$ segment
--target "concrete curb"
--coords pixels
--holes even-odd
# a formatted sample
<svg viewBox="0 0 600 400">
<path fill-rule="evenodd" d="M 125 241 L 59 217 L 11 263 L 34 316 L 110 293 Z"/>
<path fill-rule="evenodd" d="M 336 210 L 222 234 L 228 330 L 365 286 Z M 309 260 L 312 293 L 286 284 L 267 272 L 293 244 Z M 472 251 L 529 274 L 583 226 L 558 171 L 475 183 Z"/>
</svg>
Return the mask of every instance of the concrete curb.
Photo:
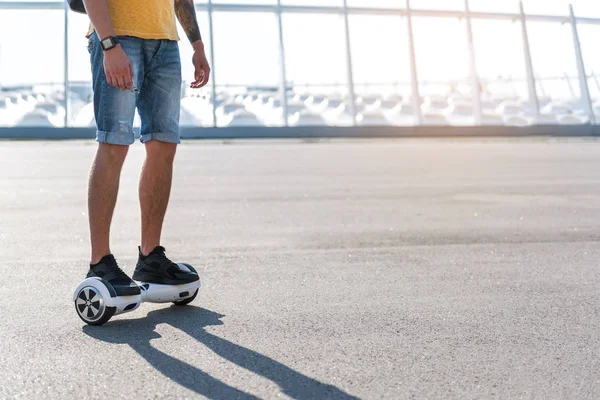
<svg viewBox="0 0 600 400">
<path fill-rule="evenodd" d="M 537 125 L 525 127 L 491 126 L 471 126 L 467 127 L 449 126 L 414 126 L 408 127 L 386 126 L 351 127 L 310 126 L 300 127 L 231 127 L 221 128 L 181 127 L 181 137 L 185 139 L 224 139 L 247 138 L 357 138 L 361 137 L 370 138 L 419 137 L 517 137 L 540 136 L 577 137 L 587 137 L 600 136 L 600 125 Z M 95 135 L 95 128 L 60 128 L 38 127 L 5 127 L 0 129 L 0 138 L 7 139 L 42 139 L 46 140 L 83 139 L 93 139 Z"/>
</svg>

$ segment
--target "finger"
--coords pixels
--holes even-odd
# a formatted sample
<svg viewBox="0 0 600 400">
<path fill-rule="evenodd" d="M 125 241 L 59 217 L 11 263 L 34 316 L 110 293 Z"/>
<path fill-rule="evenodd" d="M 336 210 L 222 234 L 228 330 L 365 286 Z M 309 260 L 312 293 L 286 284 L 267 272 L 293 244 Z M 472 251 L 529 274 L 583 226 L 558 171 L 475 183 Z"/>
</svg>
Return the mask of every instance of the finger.
<svg viewBox="0 0 600 400">
<path fill-rule="evenodd" d="M 127 87 L 129 90 L 133 85 L 133 70 L 132 65 L 130 62 L 128 65 L 128 73 L 129 71 L 127 82 L 128 86 Z"/>
<path fill-rule="evenodd" d="M 106 78 L 107 82 L 112 86 L 117 87 L 117 85 L 115 81 L 114 80 L 112 75 L 107 75 Z"/>
<path fill-rule="evenodd" d="M 199 87 L 202 87 L 204 83 L 206 75 L 204 70 L 201 70 L 199 75 L 199 79 L 197 83 L 198 88 Z"/>
<path fill-rule="evenodd" d="M 209 84 L 208 83 L 210 79 L 210 68 L 207 67 L 204 71 L 205 72 L 204 77 L 203 86 L 207 84 Z"/>
<path fill-rule="evenodd" d="M 130 74 L 126 71 L 122 74 L 121 79 L 122 86 L 120 87 L 124 90 L 128 90 L 130 88 L 130 84 L 128 83 L 129 79 L 128 75 Z"/>
<path fill-rule="evenodd" d="M 129 70 L 130 69 L 126 68 L 122 71 L 120 78 L 121 84 L 122 84 L 121 88 L 124 90 L 126 90 L 130 88 L 130 81 L 131 83 Z"/>
<path fill-rule="evenodd" d="M 202 81 L 204 78 L 204 74 L 201 70 L 196 77 L 196 82 L 195 80 L 194 84 L 198 89 L 202 83 Z"/>
<path fill-rule="evenodd" d="M 199 87 L 204 87 L 208 82 L 208 75 L 205 71 L 202 76 L 202 80 L 199 83 Z"/>
<path fill-rule="evenodd" d="M 125 82 L 125 78 L 124 74 L 121 73 L 116 77 L 117 85 L 121 90 L 125 90 L 126 88 Z"/>
<path fill-rule="evenodd" d="M 107 79 L 111 85 L 117 88 L 119 88 L 118 73 L 114 72 L 111 72 L 109 76 L 107 76 Z"/>
<path fill-rule="evenodd" d="M 194 75 L 194 79 L 195 79 L 192 83 L 196 88 L 197 86 L 201 80 L 201 70 L 196 69 Z"/>
<path fill-rule="evenodd" d="M 198 86 L 199 88 L 204 86 L 206 84 L 207 76 L 206 71 L 203 69 L 200 74 L 200 79 L 198 83 Z"/>
<path fill-rule="evenodd" d="M 117 88 L 121 89 L 120 85 L 119 78 L 118 74 L 115 74 L 112 78 L 113 86 L 115 86 Z"/>
</svg>

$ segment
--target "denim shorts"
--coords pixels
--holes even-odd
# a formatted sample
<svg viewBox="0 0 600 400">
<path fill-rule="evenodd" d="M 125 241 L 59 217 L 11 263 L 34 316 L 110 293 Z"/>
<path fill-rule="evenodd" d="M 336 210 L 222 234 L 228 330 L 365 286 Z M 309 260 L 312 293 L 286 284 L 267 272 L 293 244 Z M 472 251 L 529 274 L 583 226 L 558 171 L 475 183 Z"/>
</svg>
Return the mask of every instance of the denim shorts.
<svg viewBox="0 0 600 400">
<path fill-rule="evenodd" d="M 152 140 L 180 144 L 179 125 L 182 76 L 178 41 L 162 39 L 144 39 L 131 36 L 118 36 L 118 41 L 131 62 L 133 71 L 133 82 L 131 90 L 123 90 L 113 86 L 107 82 L 103 64 L 104 53 L 95 31 L 89 38 L 88 46 L 92 70 L 94 111 L 97 127 L 96 142 L 124 145 L 134 144 L 135 139 L 133 125 L 136 106 L 141 120 L 140 139 L 142 143 Z"/>
</svg>

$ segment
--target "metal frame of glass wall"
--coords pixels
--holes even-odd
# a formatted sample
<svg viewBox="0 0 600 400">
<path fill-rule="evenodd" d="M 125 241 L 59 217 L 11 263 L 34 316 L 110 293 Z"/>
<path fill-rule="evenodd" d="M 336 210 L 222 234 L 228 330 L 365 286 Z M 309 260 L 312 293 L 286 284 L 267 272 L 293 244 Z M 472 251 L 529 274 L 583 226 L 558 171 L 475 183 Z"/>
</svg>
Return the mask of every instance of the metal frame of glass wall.
<svg viewBox="0 0 600 400">
<path fill-rule="evenodd" d="M 476 51 L 473 41 L 474 36 L 471 21 L 475 19 L 517 21 L 521 23 L 521 38 L 523 42 L 529 106 L 538 115 L 540 110 L 528 34 L 527 23 L 531 21 L 570 24 L 572 28 L 576 62 L 580 88 L 580 101 L 586 112 L 590 123 L 597 123 L 588 85 L 588 77 L 586 71 L 578 33 L 578 24 L 587 24 L 600 25 L 600 18 L 588 18 L 576 17 L 572 5 L 567 16 L 555 16 L 526 14 L 521 1 L 519 13 L 474 12 L 470 10 L 469 0 L 464 0 L 464 9 L 460 11 L 450 11 L 415 9 L 411 7 L 410 0 L 397 0 L 405 3 L 403 8 L 383 8 L 349 7 L 346 0 L 341 7 L 283 5 L 280 0 L 274 5 L 251 5 L 214 3 L 208 0 L 208 3 L 196 4 L 196 10 L 208 12 L 209 24 L 209 39 L 211 48 L 212 86 L 213 126 L 216 126 L 215 106 L 216 78 L 219 66 L 215 65 L 214 54 L 213 12 L 250 12 L 273 13 L 277 16 L 280 69 L 279 89 L 284 116 L 288 116 L 288 101 L 287 94 L 289 89 L 286 79 L 285 46 L 283 32 L 282 15 L 288 13 L 321 14 L 336 14 L 343 17 L 345 33 L 345 61 L 348 74 L 347 89 L 350 105 L 350 109 L 355 125 L 357 116 L 355 86 L 353 78 L 351 40 L 348 15 L 376 15 L 405 17 L 407 21 L 407 30 L 406 40 L 408 41 L 411 78 L 411 96 L 414 104 L 413 109 L 415 125 L 420 125 L 422 120 L 421 110 L 418 104 L 420 99 L 416 52 L 412 19 L 416 17 L 428 17 L 464 19 L 466 23 L 469 58 L 469 72 L 472 88 L 472 97 L 475 125 L 481 124 L 482 104 L 477 85 L 479 78 L 476 65 Z M 64 41 L 65 51 L 64 90 L 67 95 L 69 88 L 69 71 L 68 67 L 69 47 L 69 16 L 71 12 L 65 2 L 11 2 L 0 2 L 0 9 L 25 10 L 38 10 L 43 9 L 60 10 L 64 9 Z M 69 119 L 68 100 L 66 103 L 65 127 Z M 287 117 L 284 117 L 284 126 L 288 125 Z"/>
</svg>

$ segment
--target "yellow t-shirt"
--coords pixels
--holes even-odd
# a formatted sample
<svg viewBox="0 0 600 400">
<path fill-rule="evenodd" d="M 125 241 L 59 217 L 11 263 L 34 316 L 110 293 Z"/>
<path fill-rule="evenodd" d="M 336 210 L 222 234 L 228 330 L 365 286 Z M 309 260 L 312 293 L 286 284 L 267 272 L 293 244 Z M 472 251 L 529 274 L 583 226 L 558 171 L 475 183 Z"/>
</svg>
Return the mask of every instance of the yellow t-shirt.
<svg viewBox="0 0 600 400">
<path fill-rule="evenodd" d="M 148 39 L 162 39 L 179 40 L 179 36 L 177 30 L 175 13 L 174 8 L 174 0 L 107 0 L 109 15 L 116 35 L 125 35 Z M 86 36 L 88 37 L 94 32 L 94 28 L 91 22 Z"/>
</svg>

